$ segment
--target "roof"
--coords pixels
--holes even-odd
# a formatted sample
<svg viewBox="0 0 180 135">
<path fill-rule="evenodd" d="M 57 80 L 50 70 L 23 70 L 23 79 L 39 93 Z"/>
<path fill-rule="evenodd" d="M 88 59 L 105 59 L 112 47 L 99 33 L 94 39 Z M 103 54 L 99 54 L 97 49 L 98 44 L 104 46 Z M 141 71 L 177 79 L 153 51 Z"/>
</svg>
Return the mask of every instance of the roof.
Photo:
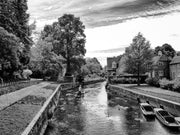
<svg viewBox="0 0 180 135">
<path fill-rule="evenodd" d="M 160 58 L 160 56 L 157 56 L 153 57 L 152 61 L 154 66 L 155 65 L 156 65 Z"/>
<path fill-rule="evenodd" d="M 157 56 L 153 57 L 152 62 L 153 60 L 153 65 L 157 65 L 159 61 L 165 62 L 170 61 L 170 58 L 164 55 L 160 56 Z"/>
<path fill-rule="evenodd" d="M 180 64 L 180 56 L 175 56 L 172 60 L 170 64 Z"/>
</svg>

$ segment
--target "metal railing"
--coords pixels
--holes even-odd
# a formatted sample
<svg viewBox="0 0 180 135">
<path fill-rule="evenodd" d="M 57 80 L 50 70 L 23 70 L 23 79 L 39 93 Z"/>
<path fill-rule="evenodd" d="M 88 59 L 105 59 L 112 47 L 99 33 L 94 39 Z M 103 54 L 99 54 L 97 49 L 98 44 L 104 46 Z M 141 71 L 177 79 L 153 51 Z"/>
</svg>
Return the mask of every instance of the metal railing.
<svg viewBox="0 0 180 135">
<path fill-rule="evenodd" d="M 11 86 L 19 84 L 28 83 L 34 82 L 35 81 L 27 80 L 22 80 L 18 81 L 20 80 L 16 81 L 15 80 L 13 81 L 3 82 L 2 84 L 0 81 L 0 88 L 8 87 Z"/>
</svg>

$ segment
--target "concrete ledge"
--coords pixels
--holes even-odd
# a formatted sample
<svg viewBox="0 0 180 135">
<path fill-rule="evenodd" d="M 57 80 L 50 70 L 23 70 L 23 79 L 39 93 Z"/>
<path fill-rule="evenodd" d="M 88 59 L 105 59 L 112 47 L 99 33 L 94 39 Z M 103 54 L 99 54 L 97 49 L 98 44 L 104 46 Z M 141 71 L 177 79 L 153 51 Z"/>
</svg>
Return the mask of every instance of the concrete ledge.
<svg viewBox="0 0 180 135">
<path fill-rule="evenodd" d="M 119 94 L 124 95 L 132 99 L 136 100 L 138 99 L 143 102 L 147 102 L 147 101 L 152 105 L 156 107 L 160 107 L 161 106 L 165 108 L 163 109 L 165 109 L 171 113 L 175 115 L 180 116 L 180 103 L 175 102 L 164 99 L 154 96 L 153 96 L 146 94 L 134 91 L 130 89 L 119 86 L 110 85 L 108 92 L 110 94 Z"/>
</svg>

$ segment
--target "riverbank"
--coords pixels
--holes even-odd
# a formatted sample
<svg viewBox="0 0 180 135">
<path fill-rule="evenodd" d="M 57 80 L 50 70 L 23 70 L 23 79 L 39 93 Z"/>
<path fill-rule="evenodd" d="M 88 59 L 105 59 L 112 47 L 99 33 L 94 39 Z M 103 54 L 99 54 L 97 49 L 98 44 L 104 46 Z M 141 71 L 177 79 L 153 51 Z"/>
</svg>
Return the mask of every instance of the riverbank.
<svg viewBox="0 0 180 135">
<path fill-rule="evenodd" d="M 117 84 L 119 85 L 115 85 L 118 86 L 128 88 L 136 92 L 140 92 L 141 93 L 146 94 L 157 97 L 171 101 L 175 102 L 180 103 L 180 93 L 167 90 L 159 88 L 146 85 L 147 84 L 139 86 L 135 85 L 131 85 Z"/>
<path fill-rule="evenodd" d="M 167 91 L 159 89 L 145 85 L 138 87 L 140 86 L 130 85 L 109 85 L 109 87 L 107 91 L 108 93 L 108 97 L 110 98 L 116 95 L 122 96 L 122 95 L 131 99 L 135 99 L 136 102 L 148 102 L 155 107 L 162 107 L 166 110 L 177 116 L 180 116 L 180 102 L 179 104 L 180 97 L 179 93 L 174 92 L 170 91 Z"/>
<path fill-rule="evenodd" d="M 58 85 L 57 83 L 47 82 L 43 82 L 39 84 L 38 84 L 28 87 L 22 89 L 15 92 L 14 92 L 0 96 L 0 118 L 1 116 L 0 123 L 0 133 L 3 135 L 20 135 L 31 121 L 37 113 L 42 107 L 44 103 L 53 92 L 56 88 Z"/>
</svg>

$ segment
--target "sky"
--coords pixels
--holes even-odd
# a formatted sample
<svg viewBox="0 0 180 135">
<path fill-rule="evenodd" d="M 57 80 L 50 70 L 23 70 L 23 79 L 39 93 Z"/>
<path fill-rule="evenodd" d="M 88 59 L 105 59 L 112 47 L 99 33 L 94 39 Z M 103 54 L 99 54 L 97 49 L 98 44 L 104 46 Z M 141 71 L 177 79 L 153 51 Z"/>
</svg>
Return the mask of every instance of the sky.
<svg viewBox="0 0 180 135">
<path fill-rule="evenodd" d="M 36 20 L 37 24 L 37 31 L 42 30 L 45 24 L 53 24 L 51 23 L 58 20 L 56 19 L 66 13 L 76 14 L 75 16 L 79 17 L 86 27 L 85 31 L 86 37 L 86 45 L 85 45 L 87 52 L 85 57 L 97 57 L 103 66 L 106 65 L 106 58 L 119 55 L 124 53 L 125 47 L 129 46 L 132 42 L 133 37 L 137 35 L 139 31 L 143 34 L 146 39 L 150 41 L 152 49 L 165 43 L 169 43 L 175 50 L 180 51 L 180 0 L 28 0 L 29 11 L 30 17 L 30 23 Z"/>
</svg>

